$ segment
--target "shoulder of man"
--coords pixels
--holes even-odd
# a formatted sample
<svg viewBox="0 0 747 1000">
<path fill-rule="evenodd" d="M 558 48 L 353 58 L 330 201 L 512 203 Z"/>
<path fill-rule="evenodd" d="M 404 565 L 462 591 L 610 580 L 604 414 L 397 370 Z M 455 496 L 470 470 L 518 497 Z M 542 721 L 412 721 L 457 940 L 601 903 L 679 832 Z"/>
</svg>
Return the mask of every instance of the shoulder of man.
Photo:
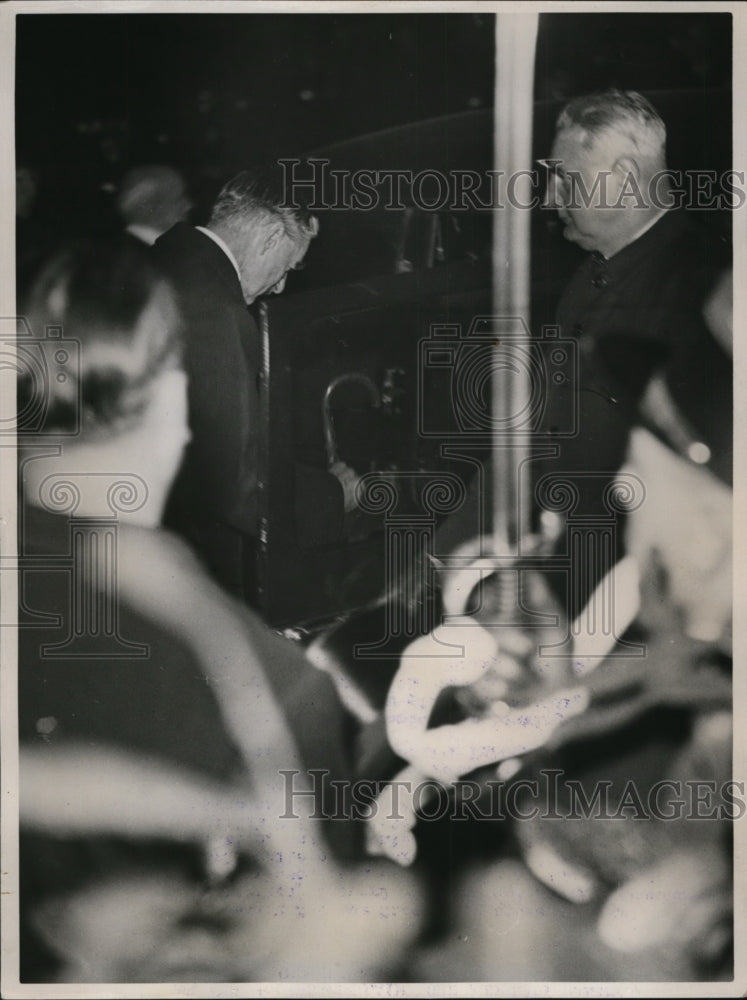
<svg viewBox="0 0 747 1000">
<path fill-rule="evenodd" d="M 206 350 L 214 351 L 216 337 L 232 341 L 237 333 L 245 338 L 255 325 L 245 304 L 240 284 L 232 263 L 218 245 L 202 232 L 184 223 L 178 223 L 160 237 L 150 251 L 158 267 L 176 291 L 184 320 L 190 355 L 197 350 L 201 359 Z M 236 364 L 236 359 L 232 356 L 226 358 L 226 365 Z M 212 363 L 220 362 L 220 357 L 213 357 Z"/>
<path fill-rule="evenodd" d="M 178 222 L 168 230 L 160 235 L 153 245 L 152 249 L 156 256 L 161 257 L 166 255 L 178 248 L 182 248 L 202 241 L 204 234 L 200 234 L 196 228 L 184 222 Z"/>
<path fill-rule="evenodd" d="M 233 265 L 225 253 L 213 240 L 198 229 L 184 222 L 178 222 L 159 238 L 150 250 L 158 265 L 177 286 L 177 290 L 188 295 L 197 285 L 198 290 L 206 284 L 219 281 L 243 300 L 240 284 Z"/>
</svg>

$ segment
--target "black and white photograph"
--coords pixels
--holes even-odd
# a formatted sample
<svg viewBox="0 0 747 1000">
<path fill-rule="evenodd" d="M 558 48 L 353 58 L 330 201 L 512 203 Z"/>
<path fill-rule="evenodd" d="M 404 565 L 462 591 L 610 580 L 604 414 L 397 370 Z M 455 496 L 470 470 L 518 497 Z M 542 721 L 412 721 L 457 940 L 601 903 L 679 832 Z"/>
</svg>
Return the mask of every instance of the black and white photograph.
<svg viewBox="0 0 747 1000">
<path fill-rule="evenodd" d="M 15 0 L 0 10 L 2 153 L 0 281 L 0 698 L 2 706 L 2 996 L 8 998 L 333 996 L 744 996 L 747 852 L 744 724 L 747 681 L 731 664 L 747 651 L 744 557 L 744 424 L 743 273 L 747 263 L 746 12 L 740 3 L 158 3 Z"/>
</svg>

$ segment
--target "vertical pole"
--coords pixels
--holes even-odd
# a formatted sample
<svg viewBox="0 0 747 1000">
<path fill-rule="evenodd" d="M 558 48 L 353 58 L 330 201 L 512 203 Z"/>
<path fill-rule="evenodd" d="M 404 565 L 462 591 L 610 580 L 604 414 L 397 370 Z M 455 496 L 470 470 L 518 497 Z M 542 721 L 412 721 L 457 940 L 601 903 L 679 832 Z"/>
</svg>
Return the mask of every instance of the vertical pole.
<svg viewBox="0 0 747 1000">
<path fill-rule="evenodd" d="M 527 412 L 531 388 L 528 376 L 528 365 L 521 361 L 529 355 L 530 257 L 530 211 L 527 207 L 533 194 L 530 175 L 520 173 L 531 169 L 535 47 L 538 24 L 538 14 L 500 13 L 496 15 L 496 62 L 494 118 L 494 170 L 503 172 L 503 194 L 494 213 L 493 246 L 493 315 L 497 317 L 496 330 L 511 330 L 511 350 L 516 352 L 517 364 L 506 368 L 506 345 L 497 344 L 492 388 L 493 424 L 493 540 L 495 553 L 518 555 L 519 541 L 530 515 L 529 498 L 520 481 L 521 470 L 529 454 L 527 426 L 517 433 L 518 415 Z"/>
</svg>

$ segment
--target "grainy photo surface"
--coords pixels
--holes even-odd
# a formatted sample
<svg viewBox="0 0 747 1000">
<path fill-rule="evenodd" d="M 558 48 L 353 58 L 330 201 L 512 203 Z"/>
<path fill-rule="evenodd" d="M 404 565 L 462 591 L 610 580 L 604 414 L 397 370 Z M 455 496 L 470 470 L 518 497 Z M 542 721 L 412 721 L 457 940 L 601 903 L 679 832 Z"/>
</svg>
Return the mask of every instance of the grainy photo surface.
<svg viewBox="0 0 747 1000">
<path fill-rule="evenodd" d="M 0 12 L 6 149 L 3 245 L 0 575 L 3 727 L 2 995 L 8 998 L 307 995 L 486 995 L 743 995 L 744 869 L 744 678 L 731 668 L 744 646 L 738 500 L 744 477 L 732 430 L 740 425 L 739 332 L 745 243 L 744 14 L 737 5 L 472 5 L 96 4 L 13 2 Z"/>
</svg>

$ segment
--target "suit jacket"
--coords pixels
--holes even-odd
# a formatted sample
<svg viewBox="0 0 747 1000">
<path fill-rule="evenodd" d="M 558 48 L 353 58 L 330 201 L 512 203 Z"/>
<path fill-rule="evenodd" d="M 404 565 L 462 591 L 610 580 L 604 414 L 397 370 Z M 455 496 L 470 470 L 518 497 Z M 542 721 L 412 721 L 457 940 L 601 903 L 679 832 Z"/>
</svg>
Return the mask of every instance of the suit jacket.
<svg viewBox="0 0 747 1000">
<path fill-rule="evenodd" d="M 579 500 L 574 515 L 610 517 L 603 499 L 604 483 L 611 481 L 625 460 L 630 430 L 645 420 L 639 405 L 654 374 L 661 378 L 679 412 L 681 424 L 689 423 L 693 439 L 707 443 L 711 454 L 710 470 L 728 483 L 731 478 L 731 363 L 708 329 L 702 315 L 704 301 L 720 271 L 728 265 L 728 247 L 684 211 L 668 211 L 652 228 L 607 261 L 596 252 L 586 256 L 560 299 L 557 316 L 562 335 L 576 344 L 578 365 L 565 383 L 548 392 L 543 429 L 546 441 L 553 441 L 560 455 L 537 463 L 538 475 L 546 473 L 568 476 L 578 490 Z M 582 609 L 598 578 L 587 567 L 577 581 L 574 614 Z M 563 437 L 575 406 L 577 423 L 575 436 Z M 618 556 L 622 554 L 623 530 L 617 531 Z"/>
<path fill-rule="evenodd" d="M 183 316 L 186 346 L 185 365 L 189 380 L 189 416 L 192 438 L 169 500 L 165 522 L 191 541 L 216 571 L 216 560 L 222 564 L 222 554 L 235 553 L 242 536 L 256 536 L 256 490 L 258 407 L 257 383 L 260 358 L 259 332 L 246 306 L 235 269 L 222 249 L 203 233 L 181 222 L 157 240 L 152 252 L 177 291 Z M 237 589 L 226 577 L 229 569 L 217 573 L 233 589 Z"/>
<path fill-rule="evenodd" d="M 562 296 L 557 314 L 562 336 L 578 343 L 578 372 L 563 386 L 549 393 L 545 430 L 553 438 L 553 427 L 565 430 L 570 395 L 575 395 L 579 408 L 578 436 L 561 444 L 561 463 L 564 469 L 617 470 L 623 460 L 631 425 L 640 421 L 638 405 L 651 376 L 660 372 L 674 400 L 704 437 L 715 439 L 731 427 L 731 364 L 704 324 L 702 313 L 704 301 L 720 271 L 728 265 L 728 249 L 682 211 L 668 211 L 651 229 L 607 261 L 598 254 L 587 255 Z M 724 449 L 713 443 L 722 461 L 717 473 L 728 480 L 730 471 Z M 715 395 L 722 412 L 720 417 L 708 409 Z"/>
<path fill-rule="evenodd" d="M 189 416 L 192 438 L 170 495 L 163 522 L 188 540 L 221 584 L 232 593 L 251 601 L 255 597 L 251 561 L 258 530 L 257 480 L 260 412 L 258 386 L 261 357 L 259 331 L 245 304 L 238 277 L 229 258 L 210 237 L 184 223 L 178 223 L 158 239 L 151 251 L 177 291 L 183 316 L 186 346 L 185 366 L 189 379 Z M 283 526 L 306 544 L 325 544 L 337 540 L 343 528 L 343 493 L 338 481 L 324 470 L 298 463 L 296 456 L 288 455 L 287 460 L 295 463 L 296 485 L 295 525 Z"/>
</svg>

